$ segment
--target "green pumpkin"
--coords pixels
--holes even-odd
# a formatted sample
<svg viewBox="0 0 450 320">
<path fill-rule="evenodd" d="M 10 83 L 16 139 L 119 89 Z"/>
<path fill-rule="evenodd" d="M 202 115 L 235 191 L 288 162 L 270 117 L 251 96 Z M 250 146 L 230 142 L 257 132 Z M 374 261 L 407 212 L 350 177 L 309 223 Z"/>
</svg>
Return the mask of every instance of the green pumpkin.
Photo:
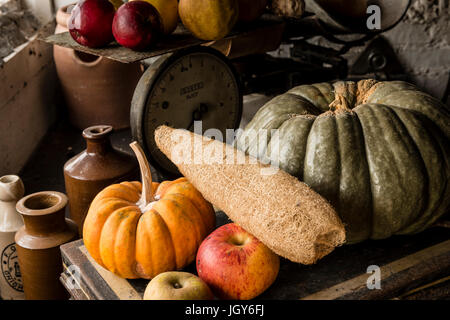
<svg viewBox="0 0 450 320">
<path fill-rule="evenodd" d="M 346 225 L 347 243 L 354 243 L 369 239 L 383 239 L 395 234 L 411 234 L 420 232 L 429 226 L 450 209 L 450 109 L 436 99 L 420 91 L 413 85 L 401 81 L 379 82 L 372 80 L 364 80 L 357 83 L 349 82 L 323 83 L 296 87 L 284 94 L 276 97 L 260 109 L 237 140 L 237 148 L 264 161 L 269 161 L 303 181 L 327 199 L 334 206 Z M 255 134 L 261 129 L 268 129 L 270 134 Z"/>
</svg>

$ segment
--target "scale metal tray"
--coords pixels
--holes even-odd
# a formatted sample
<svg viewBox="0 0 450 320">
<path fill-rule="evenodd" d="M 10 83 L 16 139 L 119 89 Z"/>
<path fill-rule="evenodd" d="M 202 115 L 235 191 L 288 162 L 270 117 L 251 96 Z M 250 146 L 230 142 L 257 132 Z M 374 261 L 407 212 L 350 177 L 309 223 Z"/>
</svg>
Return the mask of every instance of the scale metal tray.
<svg viewBox="0 0 450 320">
<path fill-rule="evenodd" d="M 174 33 L 164 38 L 148 51 L 136 51 L 120 46 L 116 41 L 103 48 L 91 48 L 83 46 L 73 40 L 69 32 L 56 34 L 40 39 L 48 43 L 68 48 L 94 55 L 101 56 L 124 63 L 131 63 L 136 62 L 182 49 L 199 45 L 212 45 L 213 41 L 207 41 L 196 38 L 180 23 Z M 248 25 L 238 25 L 224 40 L 230 39 L 245 38 L 254 33 L 263 31 L 270 34 L 270 29 L 284 25 L 284 20 L 272 15 L 264 15 L 262 18 Z"/>
</svg>

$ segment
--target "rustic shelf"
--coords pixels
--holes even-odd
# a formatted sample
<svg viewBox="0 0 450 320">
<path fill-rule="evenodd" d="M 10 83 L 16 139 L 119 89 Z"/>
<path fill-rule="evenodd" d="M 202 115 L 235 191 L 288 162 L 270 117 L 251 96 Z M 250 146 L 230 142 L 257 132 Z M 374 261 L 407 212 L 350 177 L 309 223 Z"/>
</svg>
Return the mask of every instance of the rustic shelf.
<svg viewBox="0 0 450 320">
<path fill-rule="evenodd" d="M 124 63 L 131 63 L 172 52 L 182 49 L 204 44 L 211 43 L 211 41 L 202 40 L 195 37 L 180 23 L 174 33 L 158 42 L 151 50 L 145 51 L 136 51 L 120 46 L 118 43 L 114 42 L 103 48 L 95 49 L 83 46 L 74 41 L 68 32 L 52 35 L 48 37 L 39 39 L 49 43 L 94 55 L 101 56 Z M 277 27 L 284 24 L 283 20 L 271 15 L 265 15 L 260 20 L 248 25 L 239 25 L 224 39 L 244 38 L 255 32 L 263 30 L 267 32 L 268 28 Z"/>
<path fill-rule="evenodd" d="M 450 281 L 448 277 L 450 270 L 450 229 L 433 228 L 415 236 L 397 236 L 386 240 L 372 241 L 340 247 L 313 266 L 305 266 L 282 259 L 278 278 L 272 286 L 257 299 L 267 300 L 327 300 L 416 299 L 440 299 L 448 296 L 450 288 Z M 98 265 L 87 251 L 81 239 L 61 246 L 64 269 L 60 279 L 75 300 L 141 300 L 149 280 L 144 279 L 128 280 L 120 278 Z M 370 289 L 366 286 L 371 274 L 365 272 L 370 265 L 379 266 L 381 275 L 381 289 Z M 221 212 L 217 212 L 218 225 L 226 223 L 228 218 Z M 184 271 L 196 273 L 195 264 L 190 264 Z M 70 266 L 78 266 L 78 277 L 71 277 L 73 270 Z"/>
</svg>

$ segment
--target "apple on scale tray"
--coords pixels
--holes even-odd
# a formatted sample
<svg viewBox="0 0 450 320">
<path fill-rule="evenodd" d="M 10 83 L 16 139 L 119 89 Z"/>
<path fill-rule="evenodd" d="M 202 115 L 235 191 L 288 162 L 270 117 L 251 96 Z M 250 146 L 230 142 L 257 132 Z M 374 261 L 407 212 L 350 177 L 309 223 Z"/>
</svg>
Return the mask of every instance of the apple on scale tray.
<svg viewBox="0 0 450 320">
<path fill-rule="evenodd" d="M 73 49 L 79 51 L 94 55 L 108 58 L 123 63 L 132 63 L 173 52 L 186 48 L 203 45 L 212 46 L 214 42 L 202 40 L 195 37 L 180 23 L 175 31 L 170 35 L 163 38 L 146 51 L 135 51 L 121 46 L 115 41 L 101 48 L 90 48 L 79 44 L 73 40 L 69 32 L 64 32 L 39 39 L 51 44 Z M 261 29 L 266 30 L 277 27 L 284 26 L 283 20 L 273 15 L 264 15 L 261 19 L 244 28 L 238 27 L 223 39 L 228 40 L 239 38 L 245 38 L 250 36 L 254 33 L 261 32 Z"/>
</svg>

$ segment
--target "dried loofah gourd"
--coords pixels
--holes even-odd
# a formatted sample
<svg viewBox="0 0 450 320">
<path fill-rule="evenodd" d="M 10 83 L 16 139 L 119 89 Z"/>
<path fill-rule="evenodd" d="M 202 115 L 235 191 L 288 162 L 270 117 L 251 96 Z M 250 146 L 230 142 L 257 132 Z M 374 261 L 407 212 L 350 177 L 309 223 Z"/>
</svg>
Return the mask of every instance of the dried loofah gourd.
<svg viewBox="0 0 450 320">
<path fill-rule="evenodd" d="M 221 209 L 234 221 L 256 237 L 276 253 L 294 262 L 311 264 L 329 253 L 337 246 L 345 243 L 345 229 L 339 217 L 329 203 L 306 185 L 287 173 L 263 164 L 228 145 L 184 130 L 160 126 L 155 133 L 156 143 L 163 153 L 176 164 L 180 171 L 202 194 L 210 202 Z"/>
</svg>

